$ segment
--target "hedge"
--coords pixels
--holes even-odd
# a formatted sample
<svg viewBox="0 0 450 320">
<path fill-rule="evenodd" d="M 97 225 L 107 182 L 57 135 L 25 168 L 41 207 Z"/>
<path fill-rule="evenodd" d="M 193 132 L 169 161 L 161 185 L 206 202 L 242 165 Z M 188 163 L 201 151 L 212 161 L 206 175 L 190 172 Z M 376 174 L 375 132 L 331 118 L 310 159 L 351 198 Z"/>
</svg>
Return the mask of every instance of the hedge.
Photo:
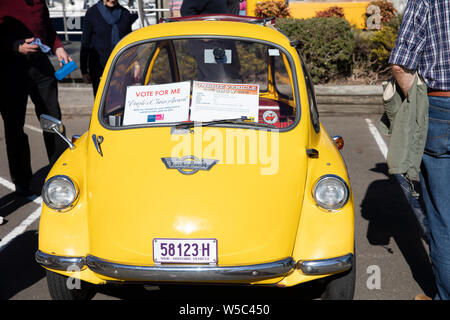
<svg viewBox="0 0 450 320">
<path fill-rule="evenodd" d="M 324 82 L 335 79 L 339 77 L 351 75 L 352 54 L 355 43 L 350 24 L 345 19 L 333 17 L 327 18 L 315 18 L 306 19 L 297 19 L 291 18 L 277 19 L 276 26 L 292 40 L 299 40 L 305 43 L 301 51 L 310 71 L 312 77 L 315 82 Z"/>
<path fill-rule="evenodd" d="M 388 61 L 390 53 L 394 46 L 401 21 L 401 16 L 394 16 L 391 20 L 384 22 L 382 28 L 377 31 L 368 31 L 355 29 L 343 18 L 332 17 L 324 18 L 317 17 L 308 19 L 276 18 L 276 26 L 292 40 L 301 40 L 304 44 L 301 52 L 306 61 L 312 77 L 315 83 L 325 83 L 340 80 L 353 80 L 371 84 L 387 79 L 390 75 L 390 67 Z"/>
</svg>

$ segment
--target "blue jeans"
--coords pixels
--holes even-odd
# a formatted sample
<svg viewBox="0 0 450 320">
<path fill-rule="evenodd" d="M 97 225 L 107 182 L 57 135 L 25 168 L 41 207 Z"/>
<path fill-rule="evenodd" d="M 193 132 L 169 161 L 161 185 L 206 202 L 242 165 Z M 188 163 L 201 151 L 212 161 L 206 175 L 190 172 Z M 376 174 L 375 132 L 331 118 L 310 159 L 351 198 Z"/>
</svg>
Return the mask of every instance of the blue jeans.
<svg viewBox="0 0 450 320">
<path fill-rule="evenodd" d="M 427 140 L 422 164 L 421 177 L 421 186 L 427 219 L 427 234 L 430 245 L 430 256 L 433 267 L 438 292 L 434 299 L 441 299 L 450 300 L 450 97 L 435 97 L 429 96 L 429 124 Z"/>
</svg>

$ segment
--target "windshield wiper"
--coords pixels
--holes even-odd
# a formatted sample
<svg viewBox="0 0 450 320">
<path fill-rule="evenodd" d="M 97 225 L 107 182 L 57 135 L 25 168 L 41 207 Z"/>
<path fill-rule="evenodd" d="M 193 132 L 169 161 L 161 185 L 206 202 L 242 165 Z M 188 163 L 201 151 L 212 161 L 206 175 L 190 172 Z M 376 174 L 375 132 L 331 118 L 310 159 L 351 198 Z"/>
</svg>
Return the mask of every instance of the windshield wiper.
<svg viewBox="0 0 450 320">
<path fill-rule="evenodd" d="M 243 116 L 242 117 L 233 119 L 226 119 L 216 120 L 201 122 L 188 122 L 175 125 L 175 129 L 187 129 L 195 127 L 200 127 L 217 124 L 232 123 L 253 124 L 253 122 L 245 122 L 250 120 L 250 118 Z"/>
</svg>

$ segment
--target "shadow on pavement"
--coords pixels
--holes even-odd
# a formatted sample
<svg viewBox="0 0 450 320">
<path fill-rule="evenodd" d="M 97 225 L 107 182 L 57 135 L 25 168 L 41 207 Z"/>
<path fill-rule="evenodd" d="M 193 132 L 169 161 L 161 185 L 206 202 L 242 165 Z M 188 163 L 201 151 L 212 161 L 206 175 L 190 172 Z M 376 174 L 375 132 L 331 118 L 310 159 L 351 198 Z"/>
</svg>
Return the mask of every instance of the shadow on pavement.
<svg viewBox="0 0 450 320">
<path fill-rule="evenodd" d="M 49 165 L 38 170 L 33 176 L 30 184 L 30 188 L 33 192 L 34 196 L 22 196 L 15 192 L 12 192 L 0 198 L 0 217 L 6 218 L 2 224 L 7 224 L 7 216 L 13 213 L 21 207 L 29 203 L 34 199 L 41 194 L 42 187 L 50 169 Z"/>
<path fill-rule="evenodd" d="M 35 255 L 38 245 L 38 233 L 35 231 L 27 231 L 16 238 L 3 249 L 0 252 L 0 300 L 11 299 L 14 295 L 31 286 L 40 280 L 45 276 L 45 271 L 35 260 Z"/>
<path fill-rule="evenodd" d="M 13 192 L 8 194 L 1 198 L 0 199 L 0 216 L 4 218 L 5 218 L 5 220 L 2 224 L 6 224 L 7 220 L 6 217 L 21 207 L 32 201 L 32 200 L 25 197 L 19 195 L 15 192 Z"/>
<path fill-rule="evenodd" d="M 378 163 L 371 171 L 382 173 L 386 175 L 386 179 L 372 182 L 367 191 L 361 205 L 361 213 L 363 218 L 369 221 L 367 233 L 367 239 L 371 245 L 383 246 L 392 254 L 392 249 L 388 247 L 391 239 L 395 241 L 402 254 L 409 266 L 414 279 L 425 293 L 429 296 L 434 296 L 436 291 L 434 277 L 427 251 L 423 243 L 424 234 L 423 229 L 405 196 L 400 186 L 396 177 L 388 174 L 388 168 L 386 163 Z"/>
<path fill-rule="evenodd" d="M 312 281 L 294 287 L 282 288 L 272 287 L 268 287 L 220 285 L 175 285 L 175 284 L 155 286 L 146 286 L 135 284 L 126 284 L 118 285 L 110 284 L 99 287 L 98 293 L 112 297 L 125 300 L 140 300 L 190 302 L 207 302 L 211 303 L 234 302 L 242 301 L 259 303 L 266 302 L 305 300 L 320 299 L 321 287 L 317 281 Z M 98 295 L 96 299 L 101 298 Z"/>
<path fill-rule="evenodd" d="M 46 178 L 52 166 L 48 165 L 43 167 L 33 174 L 33 175 L 30 188 L 36 195 L 40 195 Z"/>
</svg>

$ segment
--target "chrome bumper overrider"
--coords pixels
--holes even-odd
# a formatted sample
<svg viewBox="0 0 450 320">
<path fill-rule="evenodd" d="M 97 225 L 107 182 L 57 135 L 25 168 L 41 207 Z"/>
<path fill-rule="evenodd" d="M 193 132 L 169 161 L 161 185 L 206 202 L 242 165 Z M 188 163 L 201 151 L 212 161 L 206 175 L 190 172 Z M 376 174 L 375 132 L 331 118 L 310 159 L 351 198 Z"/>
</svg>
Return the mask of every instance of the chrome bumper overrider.
<svg viewBox="0 0 450 320">
<path fill-rule="evenodd" d="M 304 274 L 309 275 L 322 275 L 329 274 L 346 271 L 352 267 L 353 261 L 353 254 L 349 253 L 349 254 L 342 256 L 328 259 L 318 260 L 299 261 L 297 264 L 297 268 L 301 270 Z"/>
<path fill-rule="evenodd" d="M 86 266 L 84 257 L 68 257 L 58 256 L 47 254 L 41 251 L 36 251 L 35 258 L 38 263 L 43 266 L 51 269 L 65 271 L 71 270 L 72 271 L 79 270 L 83 270 Z"/>
<path fill-rule="evenodd" d="M 36 261 L 43 266 L 51 269 L 65 271 L 83 270 L 87 267 L 94 272 L 98 274 L 116 279 L 126 280 L 147 281 L 160 281 L 191 282 L 202 281 L 206 282 L 229 281 L 245 281 L 245 282 L 285 276 L 294 268 L 300 269 L 304 275 L 322 275 L 340 272 L 351 269 L 353 260 L 353 254 L 349 254 L 342 256 L 329 259 L 318 260 L 300 261 L 296 263 L 291 257 L 281 260 L 269 263 L 241 266 L 220 267 L 214 266 L 189 266 L 185 265 L 181 266 L 166 265 L 148 266 L 140 266 L 120 264 L 112 262 L 92 256 L 82 257 L 65 257 L 52 255 L 37 251 L 36 254 Z"/>
</svg>

